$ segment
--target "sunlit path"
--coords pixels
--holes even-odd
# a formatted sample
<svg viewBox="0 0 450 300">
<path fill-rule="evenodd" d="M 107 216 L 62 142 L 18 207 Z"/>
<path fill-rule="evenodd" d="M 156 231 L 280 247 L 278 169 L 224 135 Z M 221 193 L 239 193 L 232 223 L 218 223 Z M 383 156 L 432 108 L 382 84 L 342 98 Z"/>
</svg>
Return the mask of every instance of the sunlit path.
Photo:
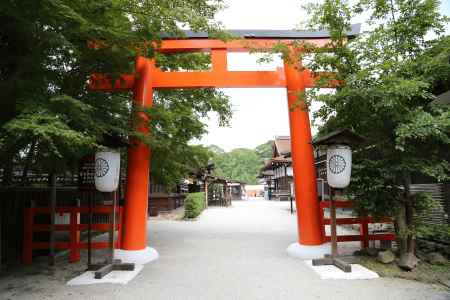
<svg viewBox="0 0 450 300">
<path fill-rule="evenodd" d="M 442 289 L 416 282 L 397 279 L 383 278 L 372 280 L 322 280 L 300 260 L 289 257 L 286 253 L 286 248 L 296 237 L 296 225 L 295 214 L 291 216 L 289 202 L 263 201 L 254 198 L 246 201 L 234 202 L 230 208 L 210 207 L 195 221 L 173 221 L 157 219 L 151 219 L 148 224 L 149 244 L 160 252 L 160 259 L 146 265 L 141 273 L 127 285 L 100 284 L 88 286 L 68 286 L 64 284 L 75 275 L 70 275 L 71 269 L 78 269 L 81 273 L 85 264 L 63 264 L 56 273 L 29 274 L 26 276 L 5 278 L 0 285 L 0 299 L 150 299 L 154 300 L 245 299 L 353 299 L 357 300 L 364 299 L 421 299 L 434 300 L 447 299 L 448 294 Z"/>
<path fill-rule="evenodd" d="M 98 299 L 132 299 L 300 299 L 445 299 L 446 294 L 427 285 L 415 282 L 396 279 L 386 279 L 346 281 L 336 280 L 325 281 L 321 280 L 299 260 L 291 258 L 286 254 L 285 249 L 296 237 L 296 224 L 295 215 L 290 215 L 289 202 L 278 202 L 252 199 L 247 201 L 233 202 L 232 208 L 212 207 L 205 211 L 197 221 L 149 221 L 149 243 L 160 252 L 160 259 L 147 265 L 137 278 L 126 286 L 97 286 L 65 288 L 75 295 L 80 292 L 94 296 Z"/>
</svg>

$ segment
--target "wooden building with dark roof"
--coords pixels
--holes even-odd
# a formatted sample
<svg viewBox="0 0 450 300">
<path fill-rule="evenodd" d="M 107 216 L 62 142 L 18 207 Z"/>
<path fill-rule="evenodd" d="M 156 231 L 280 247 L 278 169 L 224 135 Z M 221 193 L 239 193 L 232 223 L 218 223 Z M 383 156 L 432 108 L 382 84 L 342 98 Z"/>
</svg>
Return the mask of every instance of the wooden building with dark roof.
<svg viewBox="0 0 450 300">
<path fill-rule="evenodd" d="M 259 177 L 262 178 L 266 185 L 266 197 L 270 200 L 288 200 L 293 190 L 293 176 L 291 152 L 290 136 L 276 136 L 272 146 L 272 159 L 267 160 L 263 168 L 261 169 Z"/>
</svg>

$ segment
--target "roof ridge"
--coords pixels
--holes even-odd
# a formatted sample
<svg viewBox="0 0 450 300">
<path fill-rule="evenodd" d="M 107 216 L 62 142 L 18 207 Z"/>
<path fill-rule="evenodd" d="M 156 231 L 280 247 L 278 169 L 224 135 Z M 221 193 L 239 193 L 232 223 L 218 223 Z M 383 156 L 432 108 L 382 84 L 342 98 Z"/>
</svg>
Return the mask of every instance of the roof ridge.
<svg viewBox="0 0 450 300">
<path fill-rule="evenodd" d="M 232 35 L 243 38 L 250 39 L 307 39 L 330 38 L 330 33 L 326 30 L 288 30 L 266 29 L 231 29 L 223 31 Z M 183 39 L 205 39 L 209 38 L 208 32 L 197 32 L 190 30 L 182 30 L 183 36 L 178 36 L 174 34 L 161 33 L 161 39 L 174 39 L 178 38 Z M 360 33 L 361 27 L 361 23 L 352 24 L 347 32 L 347 37 L 355 37 Z"/>
</svg>

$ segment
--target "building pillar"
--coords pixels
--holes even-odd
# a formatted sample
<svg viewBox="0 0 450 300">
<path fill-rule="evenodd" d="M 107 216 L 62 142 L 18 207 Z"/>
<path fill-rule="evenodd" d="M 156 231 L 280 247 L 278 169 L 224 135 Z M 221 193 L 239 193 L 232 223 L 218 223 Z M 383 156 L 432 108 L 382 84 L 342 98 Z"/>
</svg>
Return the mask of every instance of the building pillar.
<svg viewBox="0 0 450 300">
<path fill-rule="evenodd" d="M 135 138 L 130 138 L 130 145 L 128 151 L 127 176 L 123 223 L 122 249 L 115 252 L 115 257 L 127 262 L 144 263 L 148 262 L 158 257 L 157 251 L 147 246 L 147 225 L 150 171 L 150 165 L 151 155 L 149 146 Z M 153 89 L 151 83 L 151 72 L 153 65 L 153 61 L 144 57 L 137 57 L 136 62 L 136 80 L 134 88 L 133 103 L 133 107 L 135 114 L 133 121 L 135 126 L 140 133 L 149 134 L 149 118 L 141 109 L 152 107 L 153 95 Z"/>
<path fill-rule="evenodd" d="M 319 202 L 318 203 L 316 180 L 316 172 L 314 162 L 311 131 L 308 110 L 304 100 L 305 84 L 305 76 L 306 72 L 302 72 L 298 58 L 292 55 L 292 59 L 285 60 L 284 67 L 286 77 L 291 141 L 291 150 L 297 212 L 298 239 L 300 246 L 312 246 L 324 244 L 324 240 L 321 229 Z"/>
</svg>

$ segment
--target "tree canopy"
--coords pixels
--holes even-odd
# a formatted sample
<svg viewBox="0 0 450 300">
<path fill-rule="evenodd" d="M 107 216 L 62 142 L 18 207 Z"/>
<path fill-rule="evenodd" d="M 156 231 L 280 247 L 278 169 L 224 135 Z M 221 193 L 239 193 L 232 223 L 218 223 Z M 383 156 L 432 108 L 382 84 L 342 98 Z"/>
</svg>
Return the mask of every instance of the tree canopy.
<svg viewBox="0 0 450 300">
<path fill-rule="evenodd" d="M 215 165 L 214 174 L 221 177 L 229 179 L 236 180 L 250 184 L 257 184 L 258 180 L 257 177 L 264 164 L 265 159 L 271 158 L 273 141 L 269 141 L 258 146 L 254 149 L 239 148 L 226 152 L 218 146 L 212 145 L 207 148 L 212 152 L 211 161 Z"/>
<path fill-rule="evenodd" d="M 15 164 L 28 164 L 33 168 L 48 172 L 62 171 L 72 166 L 84 155 L 109 144 L 109 140 L 113 137 L 126 140 L 126 136 L 135 135 L 131 120 L 130 94 L 114 94 L 87 91 L 86 83 L 89 75 L 94 72 L 114 74 L 134 72 L 134 59 L 137 54 L 154 57 L 162 33 L 180 35 L 180 27 L 220 34 L 219 27 L 212 20 L 213 16 L 223 6 L 220 0 L 209 1 L 205 0 L 193 1 L 178 0 L 162 1 L 105 0 L 93 1 L 83 0 L 59 1 L 7 0 L 0 3 L 0 56 L 0 88 L 2 92 L 2 108 L 0 112 L 0 153 L 2 157 L 1 166 L 6 182 Z M 231 115 L 230 104 L 224 94 L 213 89 L 156 91 L 154 108 L 147 112 L 152 118 L 152 137 L 140 137 L 153 147 L 153 168 L 155 179 L 172 185 L 189 167 L 208 161 L 199 147 L 188 146 L 187 142 L 192 138 L 202 136 L 206 126 L 199 120 L 210 111 L 218 112 L 222 125 L 227 123 Z M 157 56 L 157 63 L 163 68 L 201 69 L 210 65 L 209 57 L 200 54 Z M 98 49 L 88 48 L 88 43 L 94 41 L 103 45 Z"/>
<path fill-rule="evenodd" d="M 354 6 L 343 0 L 325 0 L 323 4 L 310 6 L 310 27 L 330 29 L 332 39 L 325 49 L 319 50 L 308 66 L 315 71 L 324 70 L 334 71 L 341 84 L 333 94 L 319 95 L 314 90 L 308 95 L 324 104 L 315 116 L 326 121 L 319 133 L 324 133 L 339 128 L 349 128 L 366 138 L 367 144 L 356 153 L 350 192 L 359 206 L 360 212 L 394 217 L 401 254 L 414 253 L 414 246 L 416 219 L 415 215 L 429 205 L 429 198 L 422 194 L 411 194 L 409 187 L 415 174 L 422 174 L 440 181 L 448 178 L 450 169 L 448 153 L 450 138 L 450 112 L 448 107 L 436 107 L 431 104 L 436 95 L 450 88 L 450 39 L 441 35 L 447 18 L 439 14 L 439 1 L 427 0 L 358 1 Z M 370 14 L 368 31 L 349 41 L 345 36 L 352 18 L 364 12 Z M 438 38 L 430 40 L 426 37 L 433 33 Z"/>
</svg>

